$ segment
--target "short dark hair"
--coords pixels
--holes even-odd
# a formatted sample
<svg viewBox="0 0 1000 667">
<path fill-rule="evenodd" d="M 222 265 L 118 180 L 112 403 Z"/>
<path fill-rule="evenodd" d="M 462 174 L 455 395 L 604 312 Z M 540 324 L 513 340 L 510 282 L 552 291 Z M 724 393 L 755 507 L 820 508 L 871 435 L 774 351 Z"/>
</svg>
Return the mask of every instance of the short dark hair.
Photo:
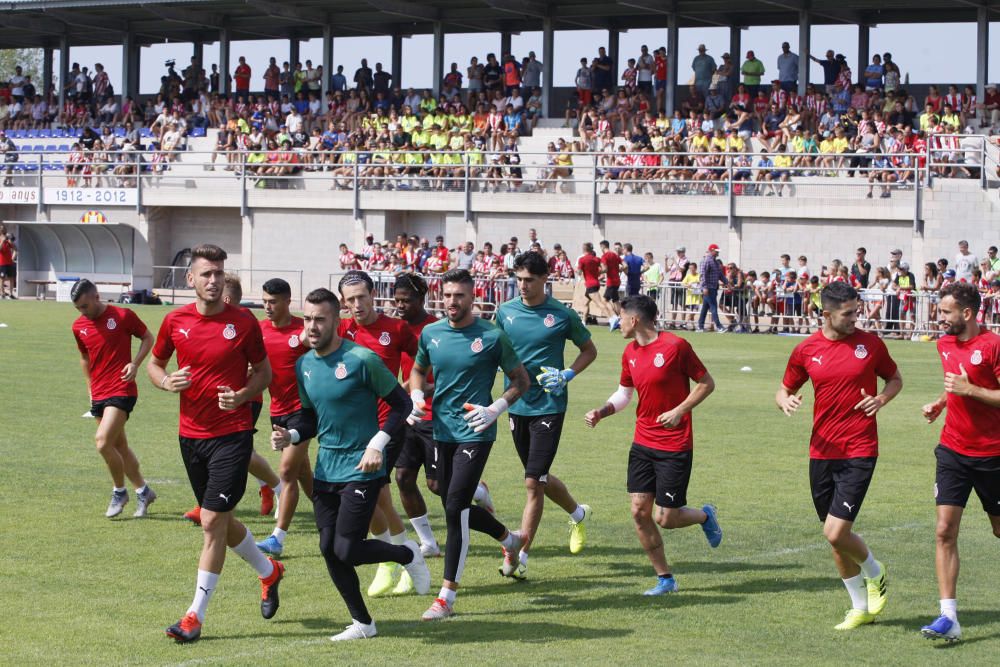
<svg viewBox="0 0 1000 667">
<path fill-rule="evenodd" d="M 340 309 L 340 303 L 338 298 L 333 292 L 326 288 L 318 288 L 311 291 L 306 297 L 305 302 L 316 305 L 328 302 L 335 313 L 339 313 Z"/>
<path fill-rule="evenodd" d="M 233 293 L 237 301 L 242 301 L 243 291 L 241 280 L 237 274 L 231 273 L 226 273 L 224 277 L 224 289 Z"/>
<path fill-rule="evenodd" d="M 96 293 L 97 291 L 96 285 L 88 279 L 80 279 L 72 286 L 70 295 L 72 302 L 76 303 L 81 297 L 91 293 Z"/>
<path fill-rule="evenodd" d="M 867 254 L 867 252 L 866 248 L 862 246 L 857 248 L 856 252 Z"/>
<path fill-rule="evenodd" d="M 658 309 L 655 301 L 650 297 L 646 295 L 636 295 L 626 297 L 621 304 L 621 311 L 638 315 L 640 320 L 648 324 L 655 324 L 658 314 Z"/>
<path fill-rule="evenodd" d="M 360 270 L 350 270 L 341 279 L 338 284 L 338 290 L 342 295 L 344 287 L 361 283 L 365 284 L 369 292 L 374 292 L 374 282 L 367 272 Z"/>
<path fill-rule="evenodd" d="M 411 273 L 403 273 L 398 275 L 394 286 L 394 290 L 405 289 L 412 291 L 423 297 L 428 291 L 428 286 L 426 282 L 420 275 Z"/>
<path fill-rule="evenodd" d="M 625 243 L 623 247 L 626 251 L 631 253 L 633 250 L 633 245 L 630 243 Z"/>
<path fill-rule="evenodd" d="M 598 244 L 602 247 L 610 247 L 610 243 L 606 240 L 603 240 Z"/>
<path fill-rule="evenodd" d="M 857 300 L 859 297 L 857 290 L 846 282 L 834 282 L 827 285 L 821 292 L 821 302 L 823 310 L 831 310 L 853 300 Z"/>
<path fill-rule="evenodd" d="M 192 262 L 198 258 L 202 258 L 212 262 L 225 261 L 228 257 L 226 251 L 217 245 L 211 244 L 200 244 L 191 249 L 191 258 Z"/>
<path fill-rule="evenodd" d="M 978 313 L 981 305 L 981 296 L 978 290 L 974 284 L 965 282 L 957 282 L 940 289 L 940 298 L 942 299 L 948 296 L 952 297 L 961 309 L 970 308 L 973 312 Z"/>
<path fill-rule="evenodd" d="M 513 265 L 514 271 L 526 270 L 531 274 L 537 276 L 544 276 L 548 275 L 549 271 L 548 263 L 540 253 L 532 251 L 522 254 L 515 258 Z"/>
<path fill-rule="evenodd" d="M 279 278 L 273 278 L 266 281 L 262 286 L 262 291 L 267 294 L 273 296 L 291 296 L 291 291 L 289 283 L 283 279 Z"/>
<path fill-rule="evenodd" d="M 442 284 L 447 283 L 456 283 L 465 284 L 471 287 L 475 285 L 472 277 L 468 270 L 464 269 L 453 269 L 444 273 L 441 278 Z"/>
</svg>

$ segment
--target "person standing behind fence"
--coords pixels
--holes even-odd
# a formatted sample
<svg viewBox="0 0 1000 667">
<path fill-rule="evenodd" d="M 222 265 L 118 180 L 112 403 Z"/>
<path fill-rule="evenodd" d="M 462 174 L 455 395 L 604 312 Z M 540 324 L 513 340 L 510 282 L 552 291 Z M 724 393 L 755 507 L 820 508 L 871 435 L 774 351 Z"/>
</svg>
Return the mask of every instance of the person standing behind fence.
<svg viewBox="0 0 1000 667">
<path fill-rule="evenodd" d="M 635 296 L 639 294 L 641 290 L 641 282 L 643 271 L 643 262 L 642 258 L 633 252 L 633 247 L 631 243 L 624 243 L 625 254 L 621 260 L 625 267 L 626 277 L 626 296 Z"/>
<path fill-rule="evenodd" d="M 704 332 L 706 316 L 710 309 L 712 316 L 716 333 L 727 333 L 723 327 L 718 314 L 718 303 L 717 296 L 720 283 L 727 284 L 721 261 L 718 258 L 719 246 L 713 243 L 709 247 L 699 266 L 700 284 L 703 297 L 696 331 Z"/>
</svg>

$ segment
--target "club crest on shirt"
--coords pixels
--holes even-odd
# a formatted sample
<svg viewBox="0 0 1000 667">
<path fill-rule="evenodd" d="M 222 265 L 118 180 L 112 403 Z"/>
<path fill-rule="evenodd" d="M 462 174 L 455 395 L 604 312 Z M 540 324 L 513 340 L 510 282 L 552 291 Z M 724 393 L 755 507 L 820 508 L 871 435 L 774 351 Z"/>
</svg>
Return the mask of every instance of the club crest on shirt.
<svg viewBox="0 0 1000 667">
<path fill-rule="evenodd" d="M 347 377 L 348 373 L 345 363 L 342 362 L 338 363 L 334 373 L 335 377 L 339 380 L 343 380 Z"/>
<path fill-rule="evenodd" d="M 653 365 L 658 368 L 664 367 L 665 362 L 664 357 L 662 353 L 657 353 L 653 361 Z"/>
<path fill-rule="evenodd" d="M 391 341 L 390 334 L 384 330 L 379 337 L 378 341 L 382 346 L 386 346 L 390 345 Z"/>
<path fill-rule="evenodd" d="M 981 350 L 974 350 L 970 358 L 970 362 L 974 365 L 978 365 L 982 363 L 983 357 Z"/>
<path fill-rule="evenodd" d="M 547 314 L 543 321 L 544 326 L 550 328 L 556 325 L 556 320 L 554 315 L 550 313 L 551 314 Z"/>
<path fill-rule="evenodd" d="M 234 324 L 228 323 L 224 329 L 222 335 L 227 340 L 233 340 L 237 335 L 236 329 Z"/>
<path fill-rule="evenodd" d="M 108 330 L 115 330 L 117 327 L 117 323 L 115 319 L 110 317 L 109 317 L 106 322 L 106 326 Z"/>
<path fill-rule="evenodd" d="M 854 353 L 855 357 L 859 359 L 865 359 L 869 354 L 867 349 L 862 343 L 856 346 Z"/>
<path fill-rule="evenodd" d="M 288 340 L 288 344 L 290 348 L 297 348 L 301 342 L 299 336 L 296 334 L 292 334 Z"/>
<path fill-rule="evenodd" d="M 484 347 L 483 342 L 481 338 L 476 338 L 471 345 L 471 351 L 474 353 L 478 353 L 482 351 Z"/>
</svg>

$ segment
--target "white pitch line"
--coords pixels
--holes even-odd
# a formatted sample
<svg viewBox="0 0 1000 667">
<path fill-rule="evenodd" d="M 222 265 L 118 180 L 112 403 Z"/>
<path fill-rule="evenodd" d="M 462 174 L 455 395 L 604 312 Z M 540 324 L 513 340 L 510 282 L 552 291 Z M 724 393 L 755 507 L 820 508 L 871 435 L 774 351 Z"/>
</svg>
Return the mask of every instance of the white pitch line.
<svg viewBox="0 0 1000 667">
<path fill-rule="evenodd" d="M 762 558 L 767 559 L 771 559 L 794 554 L 818 550 L 824 550 L 830 547 L 824 542 L 818 541 L 818 542 L 798 547 L 789 547 L 771 551 L 754 553 L 742 556 L 738 556 L 724 560 L 721 562 L 732 563 L 744 562 Z M 865 531 L 869 534 L 887 533 L 911 530 L 917 528 L 930 526 L 927 522 L 912 522 L 910 523 L 884 528 Z"/>
</svg>

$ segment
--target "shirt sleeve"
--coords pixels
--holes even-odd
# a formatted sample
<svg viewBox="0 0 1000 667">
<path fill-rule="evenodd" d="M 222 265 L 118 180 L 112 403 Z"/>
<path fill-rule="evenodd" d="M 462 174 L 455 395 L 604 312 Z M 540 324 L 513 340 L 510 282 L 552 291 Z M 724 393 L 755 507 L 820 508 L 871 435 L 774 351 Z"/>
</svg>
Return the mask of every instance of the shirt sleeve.
<svg viewBox="0 0 1000 667">
<path fill-rule="evenodd" d="M 369 388 L 379 397 L 384 397 L 391 393 L 398 385 L 397 380 L 385 365 L 376 353 L 365 350 L 363 360 L 366 370 L 366 382 Z"/>
<path fill-rule="evenodd" d="M 793 351 L 789 359 L 782 382 L 783 385 L 792 392 L 798 391 L 805 383 L 809 378 L 808 373 L 802 361 L 802 354 L 798 345 Z"/>
<path fill-rule="evenodd" d="M 688 341 L 681 339 L 681 358 L 685 375 L 689 378 L 697 382 L 701 380 L 707 373 L 707 370 L 697 355 Z"/>
<path fill-rule="evenodd" d="M 152 353 L 155 358 L 165 360 L 169 359 L 172 355 L 175 349 L 171 336 L 173 319 L 169 313 L 161 323 Z"/>
<path fill-rule="evenodd" d="M 429 355 L 426 344 L 426 331 L 423 331 L 418 339 L 416 355 L 414 359 L 414 364 L 423 368 L 428 368 L 430 365 Z"/>
<path fill-rule="evenodd" d="M 130 309 L 125 309 L 126 314 L 125 318 L 127 326 L 127 331 L 133 336 L 137 338 L 143 337 L 147 333 L 147 328 L 143 321 Z"/>
<path fill-rule="evenodd" d="M 498 329 L 498 342 L 500 346 L 500 366 L 505 373 L 509 373 L 521 366 L 521 362 L 515 351 L 511 340 L 507 333 Z"/>
<path fill-rule="evenodd" d="M 72 331 L 76 343 L 79 350 L 83 355 L 87 355 L 88 351 L 81 338 L 79 333 L 75 330 Z"/>
<path fill-rule="evenodd" d="M 630 366 L 627 360 L 626 353 L 627 355 L 627 350 L 622 354 L 621 365 L 621 372 L 619 384 L 625 387 L 635 387 L 631 373 Z"/>
<path fill-rule="evenodd" d="M 877 362 L 875 369 L 878 376 L 885 380 L 889 380 L 897 371 L 897 365 L 890 355 L 886 345 L 881 339 L 876 338 Z"/>
<path fill-rule="evenodd" d="M 305 388 L 303 382 L 302 366 L 306 357 L 303 354 L 296 362 L 296 373 L 298 394 L 303 409 L 315 410 L 314 406 L 311 401 Z"/>
<path fill-rule="evenodd" d="M 591 340 L 591 333 L 583 324 L 579 315 L 575 310 L 567 309 L 567 315 L 569 319 L 569 339 L 578 347 Z"/>
</svg>

